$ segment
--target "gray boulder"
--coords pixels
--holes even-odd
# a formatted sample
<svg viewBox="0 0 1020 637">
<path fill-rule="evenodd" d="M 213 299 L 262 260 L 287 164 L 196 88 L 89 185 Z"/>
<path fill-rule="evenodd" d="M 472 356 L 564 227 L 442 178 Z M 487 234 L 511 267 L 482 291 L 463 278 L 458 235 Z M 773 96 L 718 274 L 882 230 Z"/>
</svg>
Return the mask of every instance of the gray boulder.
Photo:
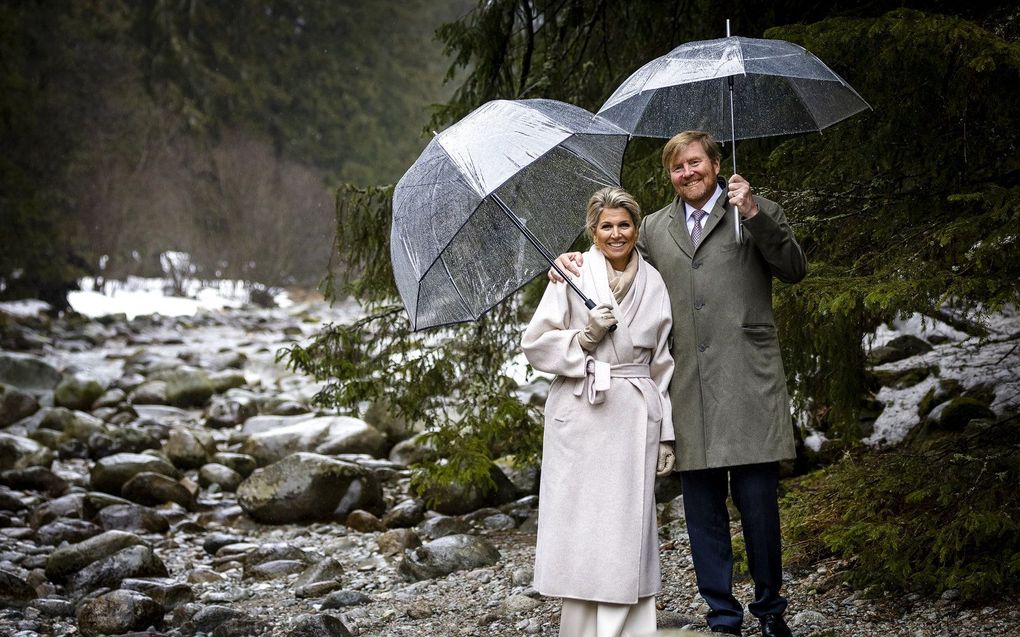
<svg viewBox="0 0 1020 637">
<path fill-rule="evenodd" d="M 224 465 L 215 463 L 210 463 L 201 467 L 199 471 L 199 484 L 203 487 L 208 487 L 214 484 L 218 485 L 223 491 L 231 492 L 235 492 L 244 478 L 236 471 Z"/>
<path fill-rule="evenodd" d="M 442 577 L 456 571 L 475 569 L 496 564 L 500 557 L 498 550 L 485 540 L 471 535 L 459 534 L 440 538 L 415 549 L 406 551 L 397 571 L 410 580 L 422 580 Z"/>
<path fill-rule="evenodd" d="M 5 427 L 31 415 L 39 410 L 39 404 L 35 397 L 28 392 L 9 385 L 0 384 L 0 427 Z"/>
<path fill-rule="evenodd" d="M 470 525 L 465 521 L 459 518 L 442 515 L 436 515 L 423 521 L 418 528 L 418 532 L 422 537 L 434 540 L 443 537 L 458 534 L 468 533 L 470 530 Z"/>
<path fill-rule="evenodd" d="M 408 499 L 402 501 L 386 512 L 382 519 L 383 524 L 389 528 L 403 528 L 415 526 L 423 520 L 426 508 L 424 502 L 419 499 Z"/>
<path fill-rule="evenodd" d="M 197 469 L 206 463 L 210 454 L 215 452 L 215 443 L 212 438 L 207 432 L 193 431 L 184 427 L 178 426 L 171 429 L 162 449 L 165 456 L 177 467 L 181 469 Z"/>
<path fill-rule="evenodd" d="M 170 578 L 153 577 L 149 578 L 127 578 L 121 581 L 120 585 L 121 589 L 138 591 L 150 597 L 166 610 L 172 610 L 184 604 L 194 601 L 194 593 L 191 587 L 184 583 L 176 581 Z"/>
<path fill-rule="evenodd" d="M 117 588 L 124 578 L 165 577 L 169 574 L 164 564 L 148 546 L 136 545 L 124 549 L 90 564 L 69 578 L 69 588 L 75 592 L 84 593 L 103 587 Z"/>
<path fill-rule="evenodd" d="M 95 379 L 76 374 L 65 375 L 54 391 L 54 403 L 58 406 L 65 407 L 72 410 L 81 410 L 86 411 L 90 410 L 99 397 L 104 393 L 104 387 Z"/>
<path fill-rule="evenodd" d="M 56 368 L 37 357 L 31 355 L 11 352 L 0 352 L 0 383 L 10 385 L 30 392 L 34 394 L 41 394 L 53 391 L 61 379 L 61 374 Z"/>
<path fill-rule="evenodd" d="M 5 607 L 20 607 L 37 597 L 36 591 L 22 574 L 17 570 L 0 566 L 0 602 Z"/>
<path fill-rule="evenodd" d="M 427 440 L 425 433 L 420 433 L 406 440 L 401 441 L 392 448 L 389 454 L 389 460 L 399 465 L 408 466 L 428 460 L 434 459 L 438 457 L 435 447 Z"/>
<path fill-rule="evenodd" d="M 148 596 L 136 591 L 126 590 L 115 590 L 91 599 L 86 600 L 79 606 L 76 617 L 79 630 L 86 636 L 113 634 L 117 635 L 161 625 L 164 612 L 164 608 Z"/>
<path fill-rule="evenodd" d="M 127 499 L 137 503 L 149 506 L 159 505 L 168 502 L 174 502 L 189 510 L 193 510 L 195 506 L 195 497 L 185 486 L 175 479 L 159 473 L 151 472 L 142 472 L 133 476 L 122 486 L 121 493 Z"/>
<path fill-rule="evenodd" d="M 125 548 L 142 544 L 142 540 L 132 534 L 119 531 L 109 531 L 75 544 L 58 548 L 51 553 L 46 564 L 45 571 L 48 578 L 59 580 L 81 569 L 94 562 L 112 555 Z"/>
<path fill-rule="evenodd" d="M 277 415 L 264 415 L 252 417 L 246 420 L 242 429 L 242 433 L 251 435 L 271 431 L 299 423 L 311 420 L 317 417 L 312 413 L 301 413 L 299 414 Z"/>
<path fill-rule="evenodd" d="M 45 546 L 58 546 L 64 542 L 75 544 L 100 534 L 103 530 L 97 525 L 89 521 L 76 519 L 57 519 L 38 528 L 36 532 L 36 538 L 39 544 Z"/>
<path fill-rule="evenodd" d="M 494 489 L 488 490 L 472 485 L 457 483 L 432 486 L 420 494 L 422 498 L 431 503 L 433 509 L 438 512 L 449 515 L 461 515 L 488 506 L 498 506 L 514 501 L 519 495 L 517 489 L 505 474 L 494 463 L 490 468 L 490 475 L 495 485 Z"/>
<path fill-rule="evenodd" d="M 129 401 L 134 405 L 168 405 L 169 403 L 166 381 L 152 380 L 143 383 L 132 390 L 129 395 Z"/>
<path fill-rule="evenodd" d="M 396 555 L 403 555 L 405 550 L 416 548 L 421 546 L 421 542 L 417 535 L 411 529 L 405 528 L 399 528 L 390 530 L 380 534 L 376 539 L 377 544 L 381 553 L 385 556 Z"/>
<path fill-rule="evenodd" d="M 385 439 L 379 432 L 362 420 L 344 416 L 326 416 L 285 426 L 268 431 L 251 435 L 242 445 L 241 452 L 251 455 L 262 465 L 277 461 L 290 454 L 303 451 L 327 455 L 354 453 L 363 453 L 378 457 L 385 450 Z"/>
<path fill-rule="evenodd" d="M 95 519 L 104 530 L 110 531 L 114 530 L 141 533 L 162 533 L 168 531 L 170 527 L 169 521 L 152 508 L 132 503 L 126 504 L 115 504 L 105 507 L 96 515 Z"/>
<path fill-rule="evenodd" d="M 257 403 L 253 397 L 245 396 L 219 396 L 214 398 L 206 414 L 206 426 L 214 428 L 222 428 L 231 427 L 243 423 L 257 415 L 258 411 Z"/>
<path fill-rule="evenodd" d="M 248 477 L 258 466 L 257 461 L 250 455 L 227 452 L 218 452 L 212 456 L 212 462 L 223 465 L 237 472 L 243 477 Z"/>
<path fill-rule="evenodd" d="M 168 404 L 181 408 L 198 407 L 205 405 L 214 393 L 214 388 L 207 375 L 203 370 L 193 367 L 183 366 L 176 369 L 159 372 L 150 376 L 154 380 L 166 382 L 166 395 Z"/>
<path fill-rule="evenodd" d="M 40 466 L 47 467 L 52 464 L 54 457 L 53 451 L 32 439 L 0 432 L 0 470 L 21 469 L 33 466 Z"/>
<path fill-rule="evenodd" d="M 312 615 L 307 615 L 298 619 L 291 631 L 287 633 L 288 637 L 351 637 L 351 633 L 344 623 L 338 618 L 324 613 Z"/>
<path fill-rule="evenodd" d="M 285 523 L 318 520 L 329 520 L 352 482 L 366 473 L 358 465 L 311 453 L 296 453 L 264 468 L 255 471 L 237 489 L 238 504 L 255 520 L 267 523 Z"/>
<path fill-rule="evenodd" d="M 101 459 L 97 461 L 90 474 L 91 484 L 93 489 L 119 495 L 124 484 L 137 474 L 144 472 L 158 473 L 172 477 L 177 477 L 177 472 L 173 465 L 161 458 L 152 455 L 131 453 L 118 453 Z"/>
</svg>

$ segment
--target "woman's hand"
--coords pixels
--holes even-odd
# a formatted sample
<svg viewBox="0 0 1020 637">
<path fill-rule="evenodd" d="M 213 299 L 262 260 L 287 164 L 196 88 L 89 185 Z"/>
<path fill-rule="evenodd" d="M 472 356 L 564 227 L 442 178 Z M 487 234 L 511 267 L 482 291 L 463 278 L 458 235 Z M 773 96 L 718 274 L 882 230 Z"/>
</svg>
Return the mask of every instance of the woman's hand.
<svg viewBox="0 0 1020 637">
<path fill-rule="evenodd" d="M 660 442 L 659 446 L 656 470 L 657 477 L 665 477 L 672 473 L 675 463 L 675 453 L 673 444 Z"/>
<path fill-rule="evenodd" d="M 616 325 L 618 321 L 612 312 L 611 306 L 607 303 L 603 303 L 589 310 L 589 319 L 587 325 L 579 334 L 579 342 L 582 348 L 589 352 L 593 351 L 609 331 L 612 326 Z"/>
</svg>

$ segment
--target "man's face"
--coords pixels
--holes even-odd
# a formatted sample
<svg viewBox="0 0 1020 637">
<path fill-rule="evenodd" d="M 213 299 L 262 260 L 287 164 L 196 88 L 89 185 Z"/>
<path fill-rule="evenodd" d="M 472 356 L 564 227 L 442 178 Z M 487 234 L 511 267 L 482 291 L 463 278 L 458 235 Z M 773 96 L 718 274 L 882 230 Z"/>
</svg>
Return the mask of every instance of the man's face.
<svg viewBox="0 0 1020 637">
<path fill-rule="evenodd" d="M 719 162 L 710 160 L 701 143 L 697 142 L 692 142 L 677 151 L 669 165 L 670 179 L 676 191 L 682 200 L 698 208 L 702 208 L 708 201 L 715 190 L 720 166 Z"/>
</svg>

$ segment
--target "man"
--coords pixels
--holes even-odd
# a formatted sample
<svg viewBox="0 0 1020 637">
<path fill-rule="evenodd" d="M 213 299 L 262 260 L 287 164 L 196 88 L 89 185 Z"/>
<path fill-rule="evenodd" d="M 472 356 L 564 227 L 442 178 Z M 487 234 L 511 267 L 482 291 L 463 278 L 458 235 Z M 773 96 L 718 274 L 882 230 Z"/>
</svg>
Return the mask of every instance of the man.
<svg viewBox="0 0 1020 637">
<path fill-rule="evenodd" d="M 719 177 L 721 155 L 718 143 L 707 132 L 687 131 L 672 137 L 663 148 L 662 162 L 677 193 L 672 203 L 643 220 L 637 247 L 645 258 L 661 272 L 670 296 L 674 342 L 671 351 L 676 363 L 670 387 L 676 442 L 675 469 L 681 473 L 685 512 L 699 591 L 710 608 L 706 621 L 713 632 L 740 636 L 744 610 L 732 593 L 732 554 L 726 498 L 729 491 L 740 514 L 750 573 L 755 584 L 755 600 L 748 605 L 765 637 L 789 637 L 791 633 L 783 618 L 788 601 L 779 594 L 782 581 L 780 528 L 778 508 L 778 461 L 795 457 L 789 402 L 771 303 L 773 277 L 792 284 L 806 275 L 806 260 L 778 204 L 753 194 L 749 182 L 735 174 L 727 183 Z M 558 264 L 577 275 L 580 253 L 560 255 Z M 732 213 L 726 214 L 726 201 L 740 212 L 743 240 L 736 242 Z"/>
</svg>

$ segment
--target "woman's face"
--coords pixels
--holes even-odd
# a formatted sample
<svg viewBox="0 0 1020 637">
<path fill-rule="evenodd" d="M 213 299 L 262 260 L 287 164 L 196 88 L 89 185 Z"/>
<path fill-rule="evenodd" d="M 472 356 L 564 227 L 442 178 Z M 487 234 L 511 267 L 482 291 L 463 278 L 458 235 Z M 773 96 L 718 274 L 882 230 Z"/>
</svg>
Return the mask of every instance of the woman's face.
<svg viewBox="0 0 1020 637">
<path fill-rule="evenodd" d="M 617 271 L 621 271 L 625 269 L 637 239 L 638 232 L 629 212 L 622 208 L 605 208 L 600 215 L 595 230 L 595 243 Z"/>
</svg>

